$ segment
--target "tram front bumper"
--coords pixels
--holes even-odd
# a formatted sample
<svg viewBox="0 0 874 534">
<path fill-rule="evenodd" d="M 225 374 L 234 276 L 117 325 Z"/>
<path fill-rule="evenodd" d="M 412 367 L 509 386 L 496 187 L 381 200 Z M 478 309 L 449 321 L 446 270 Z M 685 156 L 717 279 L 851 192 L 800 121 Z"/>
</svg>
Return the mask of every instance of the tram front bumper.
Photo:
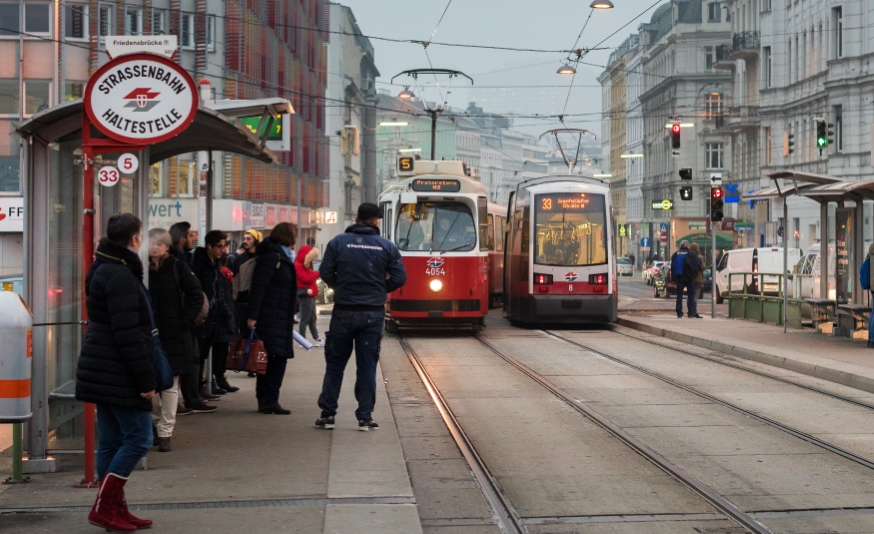
<svg viewBox="0 0 874 534">
<path fill-rule="evenodd" d="M 530 295 L 528 299 L 532 317 L 536 322 L 559 323 L 602 322 L 600 323 L 615 322 L 618 318 L 618 300 L 612 295 Z"/>
</svg>

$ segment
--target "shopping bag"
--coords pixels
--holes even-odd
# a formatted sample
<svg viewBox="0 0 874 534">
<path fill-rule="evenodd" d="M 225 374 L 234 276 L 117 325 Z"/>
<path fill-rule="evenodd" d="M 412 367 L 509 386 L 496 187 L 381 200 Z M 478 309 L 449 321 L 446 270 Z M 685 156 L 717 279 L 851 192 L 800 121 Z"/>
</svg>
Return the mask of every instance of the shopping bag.
<svg viewBox="0 0 874 534">
<path fill-rule="evenodd" d="M 268 356 L 265 349 L 262 341 L 258 339 L 255 330 L 251 330 L 250 335 L 248 339 L 236 338 L 232 341 L 226 361 L 226 368 L 235 372 L 247 371 L 262 375 L 266 373 L 267 361 Z"/>
</svg>

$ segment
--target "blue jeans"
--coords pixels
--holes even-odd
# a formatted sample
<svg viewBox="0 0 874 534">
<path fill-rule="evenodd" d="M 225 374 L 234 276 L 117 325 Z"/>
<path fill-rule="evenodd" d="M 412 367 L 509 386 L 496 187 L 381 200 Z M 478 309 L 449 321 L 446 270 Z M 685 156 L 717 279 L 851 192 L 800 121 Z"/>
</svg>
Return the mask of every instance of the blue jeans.
<svg viewBox="0 0 874 534">
<path fill-rule="evenodd" d="M 684 290 L 688 290 L 688 315 L 691 316 L 697 315 L 697 307 L 695 289 L 695 283 L 681 278 L 676 280 L 676 290 L 677 294 L 676 301 L 676 312 L 679 317 L 683 317 L 683 300 Z"/>
<path fill-rule="evenodd" d="M 149 411 L 126 408 L 102 404 L 97 404 L 97 425 L 99 436 L 96 464 L 98 479 L 102 480 L 108 472 L 126 478 L 130 476 L 140 459 L 145 456 L 152 445 L 152 425 L 151 416 Z"/>
<path fill-rule="evenodd" d="M 345 369 L 354 347 L 356 356 L 356 371 L 355 396 L 358 403 L 358 408 L 355 413 L 358 420 L 371 420 L 376 398 L 376 369 L 379 359 L 385 316 L 383 311 L 358 312 L 335 309 L 332 315 L 329 332 L 326 333 L 326 345 L 325 349 L 326 369 L 321 395 L 318 400 L 318 404 L 322 411 L 322 417 L 331 416 L 337 414 L 338 402 Z"/>
</svg>

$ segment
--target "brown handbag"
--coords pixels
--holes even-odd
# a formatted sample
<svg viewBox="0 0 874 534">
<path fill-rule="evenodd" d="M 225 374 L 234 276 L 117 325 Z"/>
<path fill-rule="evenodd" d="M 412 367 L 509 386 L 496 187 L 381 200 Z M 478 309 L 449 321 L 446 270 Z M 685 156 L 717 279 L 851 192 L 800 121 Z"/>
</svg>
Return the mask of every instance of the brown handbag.
<svg viewBox="0 0 874 534">
<path fill-rule="evenodd" d="M 248 339 L 236 338 L 232 341 L 226 361 L 226 368 L 235 372 L 253 372 L 260 375 L 266 374 L 268 356 L 262 341 L 258 339 L 254 329 L 252 330 Z"/>
</svg>

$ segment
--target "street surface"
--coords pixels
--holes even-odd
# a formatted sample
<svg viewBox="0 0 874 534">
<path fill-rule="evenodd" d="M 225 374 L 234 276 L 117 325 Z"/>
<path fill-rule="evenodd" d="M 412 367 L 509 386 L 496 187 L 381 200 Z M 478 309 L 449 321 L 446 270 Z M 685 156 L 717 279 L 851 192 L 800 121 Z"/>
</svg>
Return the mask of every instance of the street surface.
<svg viewBox="0 0 874 534">
<path fill-rule="evenodd" d="M 216 414 L 180 417 L 171 454 L 149 453 L 148 470 L 134 472 L 127 496 L 133 507 L 156 521 L 155 532 L 229 532 L 495 534 L 500 532 L 557 533 L 610 533 L 874 532 L 874 393 L 746 360 L 619 325 L 565 329 L 514 329 L 495 309 L 481 334 L 445 331 L 387 333 L 382 345 L 376 433 L 356 433 L 352 416 L 354 367 L 348 368 L 337 429 L 323 432 L 312 427 L 323 366 L 320 350 L 298 353 L 290 363 L 282 398 L 294 412 L 289 418 L 256 414 L 252 397 L 254 380 L 235 374 L 230 379 L 243 390 L 222 399 Z M 63 472 L 34 476 L 30 485 L 0 486 L 0 528 L 5 532 L 97 532 L 84 519 L 94 491 L 71 488 L 82 477 L 78 456 L 63 456 Z M 663 322 L 693 329 L 693 321 L 672 319 L 673 299 L 652 299 L 652 288 L 635 279 L 620 282 L 623 307 L 648 311 L 624 315 L 630 320 Z M 803 343 L 810 332 L 784 338 L 784 344 Z M 0 459 L 0 470 L 5 478 L 9 469 L 8 449 Z M 329 314 L 319 315 L 320 329 L 327 329 Z"/>
</svg>

